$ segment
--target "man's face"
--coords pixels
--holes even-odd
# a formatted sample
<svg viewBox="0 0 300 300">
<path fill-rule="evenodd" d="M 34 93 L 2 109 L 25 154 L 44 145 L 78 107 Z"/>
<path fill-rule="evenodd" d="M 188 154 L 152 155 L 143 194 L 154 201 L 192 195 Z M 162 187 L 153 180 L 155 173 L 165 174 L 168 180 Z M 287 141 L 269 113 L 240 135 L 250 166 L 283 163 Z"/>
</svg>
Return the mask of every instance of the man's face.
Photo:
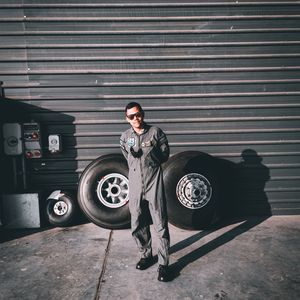
<svg viewBox="0 0 300 300">
<path fill-rule="evenodd" d="M 142 112 L 139 111 L 138 107 L 134 107 L 132 108 L 127 110 L 126 115 L 126 119 L 134 129 L 141 129 L 143 124 L 143 116 Z"/>
</svg>

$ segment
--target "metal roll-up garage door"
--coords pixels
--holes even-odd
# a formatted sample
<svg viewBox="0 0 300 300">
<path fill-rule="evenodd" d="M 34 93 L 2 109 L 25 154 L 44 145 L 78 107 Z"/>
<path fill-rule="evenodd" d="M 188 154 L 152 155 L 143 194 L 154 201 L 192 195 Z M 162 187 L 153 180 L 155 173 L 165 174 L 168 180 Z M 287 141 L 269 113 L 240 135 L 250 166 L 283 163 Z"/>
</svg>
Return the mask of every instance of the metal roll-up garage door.
<svg viewBox="0 0 300 300">
<path fill-rule="evenodd" d="M 79 176 L 87 165 L 99 155 L 119 152 L 118 143 L 120 134 L 127 126 L 123 114 L 123 107 L 131 100 L 138 100 L 145 108 L 147 121 L 158 125 L 167 133 L 173 154 L 187 150 L 199 150 L 228 161 L 235 165 L 244 181 L 242 188 L 243 208 L 246 213 L 259 213 L 261 197 L 270 203 L 273 213 L 299 213 L 300 203 L 300 38 L 300 3 L 296 1 L 84 1 L 45 1 L 15 0 L 0 2 L 0 79 L 3 83 L 6 98 L 0 103 L 15 107 L 14 114 L 9 115 L 1 108 L 3 122 L 18 119 L 35 120 L 42 125 L 44 152 L 43 158 L 27 161 L 28 183 L 30 189 L 76 188 Z M 62 135 L 63 149 L 62 154 L 52 155 L 47 151 L 46 136 L 58 133 Z M 2 156 L 2 164 L 8 168 L 6 160 Z"/>
</svg>

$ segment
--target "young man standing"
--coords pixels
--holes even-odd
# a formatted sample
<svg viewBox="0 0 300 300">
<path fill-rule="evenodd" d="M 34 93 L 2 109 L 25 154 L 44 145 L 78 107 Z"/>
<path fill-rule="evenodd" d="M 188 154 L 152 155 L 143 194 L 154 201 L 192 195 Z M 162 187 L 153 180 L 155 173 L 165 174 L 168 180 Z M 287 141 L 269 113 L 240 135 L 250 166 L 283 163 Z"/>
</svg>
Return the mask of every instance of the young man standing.
<svg viewBox="0 0 300 300">
<path fill-rule="evenodd" d="M 161 164 L 167 160 L 169 156 L 169 148 L 167 138 L 163 131 L 159 127 L 151 126 L 144 122 L 144 112 L 140 104 L 135 102 L 130 102 L 125 109 L 126 119 L 132 127 L 121 134 L 120 144 L 122 152 L 128 163 L 129 169 L 129 207 L 131 215 L 131 226 L 132 234 L 137 244 L 140 254 L 140 259 L 135 268 L 141 270 L 145 270 L 153 264 L 151 238 L 149 222 L 147 222 L 147 215 L 144 208 L 147 202 L 158 239 L 158 281 L 167 281 L 169 257 L 169 247 L 170 241 L 168 225 Z"/>
</svg>

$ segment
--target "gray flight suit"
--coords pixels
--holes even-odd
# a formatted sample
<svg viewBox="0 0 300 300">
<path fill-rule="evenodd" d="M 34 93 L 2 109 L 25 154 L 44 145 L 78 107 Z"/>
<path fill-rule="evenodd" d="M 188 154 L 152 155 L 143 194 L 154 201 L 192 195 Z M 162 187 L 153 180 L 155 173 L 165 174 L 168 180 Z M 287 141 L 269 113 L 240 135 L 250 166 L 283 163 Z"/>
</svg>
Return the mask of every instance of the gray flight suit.
<svg viewBox="0 0 300 300">
<path fill-rule="evenodd" d="M 169 252 L 170 238 L 169 233 L 165 198 L 162 173 L 161 164 L 167 160 L 169 156 L 169 148 L 167 138 L 160 128 L 144 123 L 144 131 L 139 135 L 131 128 L 127 130 L 121 135 L 120 142 L 121 149 L 123 154 L 127 160 L 129 168 L 129 207 L 131 215 L 131 226 L 132 234 L 138 246 L 140 253 L 142 259 L 152 255 L 151 237 L 149 224 L 146 220 L 145 212 L 142 213 L 145 201 L 148 201 L 149 209 L 155 230 L 159 239 L 158 248 L 158 263 L 161 265 L 168 265 L 169 261 Z M 133 149 L 137 153 L 139 157 L 134 157 Z"/>
</svg>

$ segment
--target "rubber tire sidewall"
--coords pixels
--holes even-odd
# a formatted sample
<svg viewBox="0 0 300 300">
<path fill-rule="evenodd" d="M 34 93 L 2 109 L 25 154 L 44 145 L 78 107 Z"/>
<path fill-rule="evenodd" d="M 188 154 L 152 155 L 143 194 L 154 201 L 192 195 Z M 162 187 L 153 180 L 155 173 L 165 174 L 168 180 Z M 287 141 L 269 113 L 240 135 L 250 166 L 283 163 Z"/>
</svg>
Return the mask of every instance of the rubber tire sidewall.
<svg viewBox="0 0 300 300">
<path fill-rule="evenodd" d="M 68 226 L 74 223 L 75 220 L 77 215 L 77 210 L 78 208 L 76 207 L 75 200 L 69 195 L 65 193 L 61 193 L 64 194 L 58 198 L 60 199 L 49 199 L 47 200 L 46 211 L 47 218 L 49 222 L 50 223 L 55 226 L 61 227 Z M 59 201 L 64 201 L 68 208 L 67 211 L 64 215 L 57 215 L 54 211 L 54 205 Z"/>
<path fill-rule="evenodd" d="M 103 176 L 113 173 L 118 173 L 123 175 L 128 179 L 128 167 L 127 162 L 122 155 L 114 154 L 116 155 L 109 155 L 100 157 L 87 166 L 80 179 L 78 189 L 78 202 L 81 209 L 88 219 L 95 224 L 104 228 L 111 229 L 117 229 L 128 228 L 130 225 L 130 216 L 128 203 L 121 207 L 117 208 L 110 208 L 106 206 L 98 199 L 96 191 L 98 182 Z"/>
<path fill-rule="evenodd" d="M 198 151 L 188 151 L 179 153 L 171 157 L 164 167 L 164 182 L 168 213 L 169 221 L 171 224 L 184 229 L 205 229 L 211 224 L 216 212 L 216 204 L 218 196 L 218 191 L 219 189 L 217 181 L 217 177 L 215 173 L 212 161 L 210 156 Z M 184 206 L 178 199 L 176 192 L 176 188 L 178 183 L 181 178 L 190 173 L 197 173 L 202 175 L 207 178 L 211 185 L 212 193 L 210 200 L 206 205 L 198 209 L 190 209 Z"/>
</svg>

